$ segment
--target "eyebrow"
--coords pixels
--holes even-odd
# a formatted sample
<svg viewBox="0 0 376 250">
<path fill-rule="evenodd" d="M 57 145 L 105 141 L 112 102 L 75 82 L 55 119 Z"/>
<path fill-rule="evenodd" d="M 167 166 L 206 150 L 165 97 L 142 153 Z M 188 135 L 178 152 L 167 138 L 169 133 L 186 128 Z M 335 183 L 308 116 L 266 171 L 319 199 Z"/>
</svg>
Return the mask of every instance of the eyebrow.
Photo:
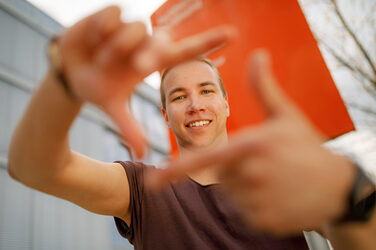
<svg viewBox="0 0 376 250">
<path fill-rule="evenodd" d="M 178 87 L 173 89 L 168 93 L 168 97 L 169 97 L 175 93 L 180 91 L 184 91 L 185 89 L 186 88 Z"/>
<path fill-rule="evenodd" d="M 199 86 L 202 87 L 210 85 L 216 87 L 216 86 L 217 85 L 212 82 L 208 81 L 206 82 L 200 83 Z"/>
<path fill-rule="evenodd" d="M 187 89 L 180 87 L 178 87 L 173 89 L 168 93 L 168 97 L 169 97 L 175 93 L 180 91 L 184 91 Z M 198 84 L 200 88 L 201 87 L 208 86 L 208 85 L 216 87 L 216 84 L 212 83 L 214 82 L 207 81 L 205 82 L 203 82 Z"/>
</svg>

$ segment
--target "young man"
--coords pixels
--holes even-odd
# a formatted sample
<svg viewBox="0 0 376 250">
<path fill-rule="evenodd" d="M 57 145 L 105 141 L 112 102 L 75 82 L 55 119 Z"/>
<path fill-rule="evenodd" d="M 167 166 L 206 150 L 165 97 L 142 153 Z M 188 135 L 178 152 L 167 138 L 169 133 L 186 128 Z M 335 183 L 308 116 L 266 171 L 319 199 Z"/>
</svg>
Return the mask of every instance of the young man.
<svg viewBox="0 0 376 250">
<path fill-rule="evenodd" d="M 203 177 L 205 173 L 219 177 L 216 181 L 220 181 L 230 195 L 244 219 L 254 229 L 282 236 L 296 233 L 303 229 L 315 229 L 326 235 L 331 241 L 335 249 L 373 249 L 376 245 L 373 235 L 376 231 L 376 221 L 374 205 L 375 199 L 375 184 L 364 177 L 362 172 L 346 157 L 332 153 L 322 146 L 325 140 L 289 98 L 285 96 L 272 72 L 270 57 L 266 51 L 260 50 L 253 53 L 249 67 L 250 76 L 259 99 L 268 114 L 267 120 L 263 124 L 242 130 L 232 135 L 230 143 L 216 144 L 201 151 L 199 145 L 191 147 L 199 149 L 200 153 L 192 155 L 182 155 L 180 160 L 171 164 L 168 168 L 150 176 L 147 182 L 156 188 L 165 185 L 170 181 L 194 172 L 198 177 Z M 177 105 L 166 98 L 164 109 L 165 117 L 170 107 L 175 110 Z M 161 99 L 164 100 L 164 92 L 167 96 L 169 83 L 164 80 L 161 86 Z M 181 92 L 182 96 L 178 95 L 177 99 L 183 104 L 189 102 L 187 93 Z M 181 73 L 180 77 L 187 79 L 188 72 L 184 73 L 181 65 L 172 69 Z M 206 110 L 203 105 L 200 112 L 204 115 Z M 179 78 L 173 75 L 173 79 L 179 82 Z M 347 204 L 349 197 L 352 205 Z M 165 73 L 165 79 L 169 79 Z"/>
<path fill-rule="evenodd" d="M 143 153 L 144 143 L 137 125 L 124 107 L 135 85 L 151 72 L 193 57 L 229 39 L 231 31 L 226 28 L 221 28 L 175 43 L 168 40 L 165 36 L 147 37 L 144 26 L 139 23 L 121 23 L 119 8 L 109 7 L 81 21 L 64 32 L 53 48 L 51 68 L 33 97 L 13 136 L 9 152 L 9 172 L 12 177 L 33 188 L 70 201 L 92 212 L 115 216 L 119 230 L 139 249 L 279 249 L 301 249 L 307 246 L 301 237 L 281 240 L 248 230 L 236 208 L 232 206 L 218 181 L 219 169 L 205 168 L 189 175 L 189 179 L 179 184 L 172 184 L 162 191 L 153 191 L 144 187 L 144 173 L 146 168 L 140 163 L 123 162 L 115 163 L 103 163 L 69 150 L 68 131 L 84 102 L 92 102 L 102 108 L 118 125 L 124 136 L 140 157 Z M 175 67 L 165 74 L 162 88 L 166 98 L 164 113 L 167 122 L 176 135 L 182 157 L 186 157 L 195 152 L 209 152 L 227 145 L 226 122 L 229 111 L 227 101 L 214 68 L 202 61 L 193 60 Z M 334 191 L 335 195 L 340 194 L 328 216 L 319 222 L 331 219 L 343 211 L 343 200 L 351 179 L 351 166 L 344 164 L 340 183 Z M 294 233 L 302 229 L 300 222 L 294 221 Z M 326 199 L 315 206 L 325 211 Z"/>
<path fill-rule="evenodd" d="M 209 168 L 198 171 L 193 174 L 187 173 L 189 177 L 182 182 L 168 185 L 161 191 L 151 191 L 144 179 L 151 167 L 147 167 L 140 163 L 121 162 L 127 174 L 130 190 L 129 214 L 130 218 L 127 223 L 117 218 L 115 219 L 119 232 L 138 248 L 147 249 L 307 249 L 307 245 L 303 236 L 294 238 L 278 239 L 249 229 L 219 183 L 217 168 Z M 162 111 L 168 125 L 175 134 L 178 144 L 180 155 L 184 157 L 199 152 L 207 152 L 218 147 L 227 145 L 228 141 L 226 129 L 226 121 L 229 114 L 229 108 L 225 92 L 216 68 L 207 59 L 196 59 L 179 64 L 169 69 L 163 74 L 161 88 Z"/>
</svg>

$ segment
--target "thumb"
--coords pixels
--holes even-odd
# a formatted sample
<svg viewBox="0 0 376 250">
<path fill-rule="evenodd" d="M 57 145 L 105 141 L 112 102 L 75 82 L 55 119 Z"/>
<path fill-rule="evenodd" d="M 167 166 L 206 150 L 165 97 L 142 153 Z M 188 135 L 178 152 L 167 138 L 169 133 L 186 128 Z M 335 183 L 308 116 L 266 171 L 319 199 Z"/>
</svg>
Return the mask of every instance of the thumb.
<svg viewBox="0 0 376 250">
<path fill-rule="evenodd" d="M 144 135 L 139 125 L 131 113 L 128 112 L 122 103 L 120 104 L 117 103 L 104 107 L 105 112 L 108 114 L 118 127 L 120 131 L 121 136 L 131 147 L 134 151 L 137 157 L 141 159 L 144 155 L 147 144 Z M 132 153 L 134 152 L 129 152 Z"/>
<path fill-rule="evenodd" d="M 291 100 L 285 94 L 276 79 L 273 73 L 272 68 L 271 57 L 268 51 L 264 49 L 258 49 L 252 53 L 249 57 L 248 70 L 248 77 L 250 81 L 251 88 L 255 90 L 256 95 L 268 114 L 268 117 L 273 117 L 281 115 L 288 115 L 294 113 L 295 107 Z"/>
</svg>

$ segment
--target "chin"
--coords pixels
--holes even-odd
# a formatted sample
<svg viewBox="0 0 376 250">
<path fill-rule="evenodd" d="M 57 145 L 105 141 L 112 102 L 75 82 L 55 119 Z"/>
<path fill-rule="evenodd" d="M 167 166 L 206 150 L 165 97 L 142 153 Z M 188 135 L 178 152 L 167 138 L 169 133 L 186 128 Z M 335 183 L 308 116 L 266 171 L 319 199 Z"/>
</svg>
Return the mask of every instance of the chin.
<svg viewBox="0 0 376 250">
<path fill-rule="evenodd" d="M 210 142 L 195 142 L 190 144 L 189 147 L 192 151 L 200 151 L 213 148 L 215 143 L 212 141 Z"/>
</svg>

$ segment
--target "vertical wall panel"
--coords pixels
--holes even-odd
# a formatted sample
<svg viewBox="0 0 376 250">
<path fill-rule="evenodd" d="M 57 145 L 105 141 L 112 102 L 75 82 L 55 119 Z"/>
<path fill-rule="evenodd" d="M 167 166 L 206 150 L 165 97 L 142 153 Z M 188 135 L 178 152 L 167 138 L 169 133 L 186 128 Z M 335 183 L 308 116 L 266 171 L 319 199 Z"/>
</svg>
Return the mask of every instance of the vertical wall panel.
<svg viewBox="0 0 376 250">
<path fill-rule="evenodd" d="M 34 62 L 35 66 L 35 84 L 37 85 L 44 75 L 47 69 L 48 62 L 46 54 L 46 50 L 48 39 L 48 38 L 41 36 L 37 36 L 35 39 L 35 58 Z"/>
<path fill-rule="evenodd" d="M 4 10 L 0 9 L 0 30 L 2 35 L 0 37 L 0 65 L 10 67 L 9 62 L 12 60 L 13 48 L 12 44 L 15 39 L 15 33 L 11 31 L 14 27 L 14 19 L 7 13 Z"/>
<path fill-rule="evenodd" d="M 16 22 L 14 29 L 12 29 L 12 32 L 15 32 L 14 40 L 12 42 L 13 49 L 12 60 L 10 61 L 10 65 L 13 70 L 22 77 L 30 80 L 34 83 L 36 80 L 36 76 L 35 71 L 36 73 L 35 52 L 35 45 L 37 33 L 28 26 L 23 25 L 19 22 Z"/>
<path fill-rule="evenodd" d="M 7 129 L 5 137 L 5 142 L 9 145 L 11 137 L 12 134 L 17 124 L 21 117 L 30 98 L 30 94 L 18 88 L 11 86 L 10 85 L 9 90 L 9 101 L 7 105 L 9 112 L 9 119 L 8 124 L 10 125 Z M 8 150 L 6 150 L 7 154 Z"/>
<path fill-rule="evenodd" d="M 119 235 L 115 228 L 112 217 L 93 214 L 71 203 L 30 189 L 10 178 L 4 166 L 0 166 L 0 250 L 81 250 L 101 250 L 134 249 L 131 245 Z M 12 132 L 24 111 L 30 99 L 31 93 L 37 86 L 39 81 L 43 76 L 47 67 L 45 52 L 46 44 L 50 35 L 59 31 L 62 27 L 28 2 L 20 0 L 0 0 L 0 147 L 0 157 L 6 158 Z M 81 114 L 76 120 L 70 133 L 71 146 L 75 150 L 96 159 L 110 162 L 116 160 L 130 160 L 129 154 L 121 145 L 118 138 L 104 124 L 101 120 L 86 114 Z M 167 136 L 163 136 L 164 131 L 160 131 L 164 124 L 158 109 L 150 101 L 137 97 L 137 111 L 150 137 L 164 145 L 168 144 Z M 163 154 L 152 151 L 146 162 L 154 162 L 162 158 Z M 158 95 L 157 91 L 150 91 Z"/>
<path fill-rule="evenodd" d="M 7 148 L 9 144 L 9 136 L 8 136 L 10 129 L 10 120 L 9 99 L 9 85 L 4 82 L 0 80 L 0 154 L 1 154 L 5 155 Z"/>
<path fill-rule="evenodd" d="M 0 241 L 0 250 L 10 250 L 14 249 L 21 250 L 29 250 L 32 242 L 31 227 L 31 220 L 32 216 L 31 205 L 31 190 L 26 188 L 22 185 L 10 179 L 6 170 L 0 167 Z"/>
</svg>

